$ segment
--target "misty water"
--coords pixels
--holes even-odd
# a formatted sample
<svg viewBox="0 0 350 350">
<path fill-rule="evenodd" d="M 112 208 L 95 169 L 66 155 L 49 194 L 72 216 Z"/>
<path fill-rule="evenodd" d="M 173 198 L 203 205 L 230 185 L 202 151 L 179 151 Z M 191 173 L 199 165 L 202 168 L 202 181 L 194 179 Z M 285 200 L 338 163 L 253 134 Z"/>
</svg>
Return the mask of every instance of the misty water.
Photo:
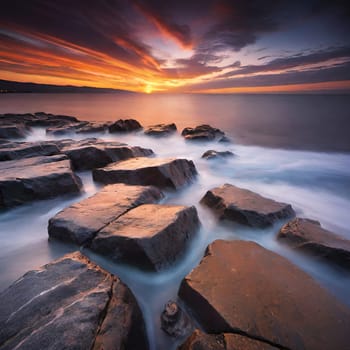
<svg viewBox="0 0 350 350">
<path fill-rule="evenodd" d="M 165 303 L 170 299 L 176 299 L 178 289 L 182 279 L 198 264 L 208 244 L 216 239 L 232 240 L 236 239 L 251 240 L 285 257 L 314 278 L 340 300 L 350 306 L 350 275 L 339 269 L 280 245 L 276 240 L 276 234 L 283 221 L 268 229 L 253 229 L 234 224 L 221 224 L 199 201 L 209 188 L 228 183 L 255 191 L 267 197 L 292 204 L 298 216 L 319 220 L 324 227 L 350 240 L 350 140 L 348 136 L 350 129 L 349 103 L 347 96 L 236 96 L 160 95 L 156 96 L 99 94 L 93 95 L 40 95 L 34 94 L 0 96 L 0 113 L 45 111 L 57 114 L 74 115 L 83 120 L 112 120 L 127 116 L 138 119 L 143 125 L 165 122 L 176 122 L 180 131 L 182 127 L 207 123 L 222 128 L 233 141 L 229 144 L 219 143 L 188 143 L 178 134 L 164 138 L 155 139 L 139 133 L 124 135 L 91 135 L 108 140 L 114 140 L 153 149 L 157 157 L 179 157 L 193 160 L 199 174 L 194 182 L 177 192 L 167 192 L 161 203 L 192 205 L 197 207 L 202 225 L 200 232 L 187 248 L 181 259 L 172 267 L 157 273 L 144 272 L 132 267 L 113 263 L 87 250 L 82 252 L 106 269 L 118 275 L 133 291 L 142 309 L 152 350 L 175 348 L 176 343 L 161 330 L 159 317 Z M 47 225 L 49 219 L 65 207 L 95 193 L 100 187 L 92 181 L 91 172 L 80 172 L 85 192 L 81 195 L 36 202 L 0 213 L 0 289 L 5 288 L 24 273 L 78 248 L 73 246 L 48 240 Z M 200 157 L 208 149 L 232 151 L 236 157 L 208 161 Z M 44 129 L 36 129 L 26 140 L 48 140 Z"/>
</svg>

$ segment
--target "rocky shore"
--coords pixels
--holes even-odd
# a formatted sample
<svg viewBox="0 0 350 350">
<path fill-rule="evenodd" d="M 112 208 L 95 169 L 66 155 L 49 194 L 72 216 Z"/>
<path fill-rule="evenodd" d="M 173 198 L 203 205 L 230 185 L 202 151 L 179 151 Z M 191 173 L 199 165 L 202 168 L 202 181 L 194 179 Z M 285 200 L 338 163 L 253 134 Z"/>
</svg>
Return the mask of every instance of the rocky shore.
<svg viewBox="0 0 350 350">
<path fill-rule="evenodd" d="M 137 269 L 157 273 L 172 266 L 182 258 L 200 232 L 201 223 L 197 208 L 204 208 L 215 215 L 217 226 L 222 222 L 229 226 L 242 225 L 259 230 L 276 227 L 276 241 L 285 243 L 287 249 L 296 250 L 348 272 L 350 264 L 350 241 L 323 228 L 318 222 L 298 217 L 290 204 L 274 200 L 233 184 L 222 184 L 203 193 L 201 200 L 193 205 L 167 204 L 162 201 L 168 192 L 189 191 L 200 175 L 192 158 L 160 158 L 151 149 L 88 136 L 111 134 L 141 133 L 147 137 L 166 138 L 178 132 L 175 124 L 161 124 L 144 127 L 134 118 L 103 123 L 81 121 L 74 117 L 40 113 L 0 115 L 0 210 L 8 211 L 30 202 L 65 196 L 73 197 L 85 190 L 78 171 L 89 171 L 99 187 L 98 193 L 67 206 L 48 220 L 48 239 L 75 245 L 77 251 L 27 273 L 0 294 L 0 349 L 112 349 L 150 349 L 145 318 L 132 291 L 119 277 L 103 269 L 84 255 L 84 251 L 90 251 L 113 263 L 122 263 Z M 209 244 L 201 261 L 180 283 L 177 300 L 169 302 L 159 317 L 161 327 L 182 350 L 220 349 L 225 350 L 286 349 L 291 350 L 348 349 L 350 342 L 350 310 L 306 273 L 286 259 L 252 241 L 230 240 L 216 240 Z M 232 152 L 222 152 L 211 149 L 220 142 L 230 142 L 223 131 L 208 125 L 186 128 L 180 133 L 186 141 L 203 145 L 203 162 L 222 161 L 227 157 L 236 157 Z M 44 128 L 51 140 L 30 142 L 25 139 L 37 128 Z M 88 135 L 85 139 L 75 140 L 77 134 Z"/>
</svg>

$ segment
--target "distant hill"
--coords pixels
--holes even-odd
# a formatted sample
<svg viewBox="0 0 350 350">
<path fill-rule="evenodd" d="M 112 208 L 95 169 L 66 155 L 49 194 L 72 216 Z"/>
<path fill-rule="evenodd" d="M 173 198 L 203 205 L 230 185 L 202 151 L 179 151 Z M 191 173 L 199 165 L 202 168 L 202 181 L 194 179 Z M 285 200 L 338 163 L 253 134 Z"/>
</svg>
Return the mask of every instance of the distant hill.
<svg viewBox="0 0 350 350">
<path fill-rule="evenodd" d="M 127 90 L 122 90 L 106 88 L 81 87 L 73 86 L 64 86 L 44 84 L 30 83 L 16 82 L 14 81 L 0 80 L 0 93 L 135 93 Z"/>
</svg>

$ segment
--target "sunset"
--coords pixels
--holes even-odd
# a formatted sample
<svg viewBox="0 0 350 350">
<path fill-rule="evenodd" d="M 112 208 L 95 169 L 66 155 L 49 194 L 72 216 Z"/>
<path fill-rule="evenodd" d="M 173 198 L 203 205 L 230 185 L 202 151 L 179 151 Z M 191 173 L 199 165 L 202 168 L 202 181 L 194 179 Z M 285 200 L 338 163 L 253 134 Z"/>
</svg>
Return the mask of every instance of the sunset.
<svg viewBox="0 0 350 350">
<path fill-rule="evenodd" d="M 248 91 L 261 92 L 291 91 L 287 85 L 297 85 L 292 91 L 313 90 L 313 84 L 324 90 L 350 90 L 350 48 L 349 44 L 350 28 L 349 14 L 343 2 L 330 2 L 310 1 L 299 3 L 284 1 L 201 1 L 197 2 L 179 1 L 175 2 L 153 1 L 49 1 L 35 0 L 27 1 L 15 0 L 6 3 L 2 8 L 0 16 L 0 78 L 12 81 L 121 89 L 147 93 L 158 92 L 244 92 Z"/>
<path fill-rule="evenodd" d="M 1 2 L 0 21 L 0 350 L 348 350 L 350 342 L 350 14 L 346 1 L 226 0 L 183 1 L 137 0 L 10 0 Z"/>
</svg>

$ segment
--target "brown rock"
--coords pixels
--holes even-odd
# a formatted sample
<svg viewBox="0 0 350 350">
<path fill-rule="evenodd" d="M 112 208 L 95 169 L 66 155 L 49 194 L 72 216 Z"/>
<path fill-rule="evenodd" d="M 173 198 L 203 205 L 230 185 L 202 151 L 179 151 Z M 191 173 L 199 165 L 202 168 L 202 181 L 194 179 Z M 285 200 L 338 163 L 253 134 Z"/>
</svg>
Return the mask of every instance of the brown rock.
<svg viewBox="0 0 350 350">
<path fill-rule="evenodd" d="M 46 130 L 46 134 L 49 135 L 54 136 L 58 136 L 70 134 L 75 134 L 78 129 L 82 128 L 88 124 L 88 122 L 76 122 L 70 123 L 64 122 L 54 126 L 48 127 Z"/>
<path fill-rule="evenodd" d="M 289 204 L 282 203 L 263 197 L 258 194 L 246 189 L 239 188 L 230 184 L 224 184 L 226 185 L 209 190 L 201 200 L 201 202 L 214 210 L 220 217 L 220 219 L 225 219 L 238 222 L 245 225 L 256 227 L 265 227 L 271 225 L 278 220 L 287 218 L 295 215 L 294 211 Z"/>
<path fill-rule="evenodd" d="M 117 183 L 126 183 L 136 185 L 153 185 L 162 188 L 168 188 L 177 189 L 189 182 L 194 178 L 197 172 L 193 162 L 189 160 L 184 159 L 166 158 L 168 159 L 154 158 L 134 158 L 128 160 L 117 162 L 103 168 L 93 170 L 93 180 L 106 184 Z"/>
<path fill-rule="evenodd" d="M 207 159 L 207 160 L 221 158 L 233 157 L 234 155 L 235 154 L 230 151 L 221 151 L 209 150 L 204 153 L 203 154 L 201 157 Z"/>
<path fill-rule="evenodd" d="M 108 129 L 110 133 L 123 132 L 129 132 L 138 130 L 142 128 L 141 124 L 136 120 L 134 119 L 124 119 L 126 120 L 119 119 L 119 120 L 109 125 Z"/>
<path fill-rule="evenodd" d="M 159 124 L 150 126 L 143 132 L 147 135 L 152 136 L 167 136 L 177 131 L 177 128 L 175 124 L 173 123 L 169 124 Z"/>
<path fill-rule="evenodd" d="M 72 243 L 82 244 L 90 240 L 96 235 L 99 230 L 131 209 L 139 205 L 147 203 L 153 203 L 159 200 L 164 195 L 156 188 L 151 186 L 147 187 L 141 186 L 131 186 L 123 184 L 107 185 L 96 194 L 66 208 L 49 220 L 48 231 L 49 236 L 60 240 L 74 242 Z"/>
<path fill-rule="evenodd" d="M 237 333 L 268 342 L 272 345 L 292 349 L 324 350 L 345 349 L 349 345 L 350 310 L 317 284 L 312 278 L 285 259 L 276 254 L 265 249 L 253 242 L 239 241 L 216 241 L 208 247 L 207 254 L 203 259 L 198 267 L 189 274 L 181 284 L 179 295 L 186 304 L 191 309 L 206 332 L 211 333 Z"/>
<path fill-rule="evenodd" d="M 260 341 L 255 339 L 250 338 L 242 335 L 229 333 L 219 334 L 206 334 L 197 329 L 196 329 L 183 345 L 178 348 L 180 350 L 275 350 L 279 349 L 279 348 Z"/>
<path fill-rule="evenodd" d="M 187 140 L 188 140 L 210 141 L 221 138 L 224 136 L 224 132 L 219 129 L 211 127 L 210 125 L 204 124 L 205 125 L 200 125 L 193 128 L 188 127 L 184 129 L 183 130 L 181 135 Z"/>
<path fill-rule="evenodd" d="M 294 248 L 309 252 L 319 257 L 348 269 L 350 268 L 350 241 L 322 228 L 319 222 L 308 219 L 299 218 L 295 218 L 283 226 L 280 230 L 278 236 L 279 241 L 290 245 Z"/>
<path fill-rule="evenodd" d="M 171 264 L 184 252 L 187 243 L 197 231 L 199 226 L 199 221 L 195 207 L 191 207 L 149 204 L 145 204 L 129 211 L 102 229 L 93 240 L 91 244 L 91 249 L 116 261 L 122 261 L 136 265 L 146 269 L 158 270 Z"/>
<path fill-rule="evenodd" d="M 73 173 L 70 166 L 70 162 L 65 155 L 56 155 L 54 156 L 47 156 L 28 158 L 17 160 L 6 161 L 0 162 L 0 207 L 8 207 L 18 205 L 30 201 L 41 199 L 45 199 L 61 195 L 66 193 L 79 192 L 82 186 L 80 178 Z"/>
<path fill-rule="evenodd" d="M 144 324 L 141 313 L 136 301 L 131 292 L 118 278 L 112 276 L 92 263 L 79 253 L 73 253 L 43 267 L 39 270 L 29 272 L 0 294 L 0 346 L 2 350 L 19 349 L 75 349 L 79 350 L 94 349 L 148 349 Z"/>
</svg>

